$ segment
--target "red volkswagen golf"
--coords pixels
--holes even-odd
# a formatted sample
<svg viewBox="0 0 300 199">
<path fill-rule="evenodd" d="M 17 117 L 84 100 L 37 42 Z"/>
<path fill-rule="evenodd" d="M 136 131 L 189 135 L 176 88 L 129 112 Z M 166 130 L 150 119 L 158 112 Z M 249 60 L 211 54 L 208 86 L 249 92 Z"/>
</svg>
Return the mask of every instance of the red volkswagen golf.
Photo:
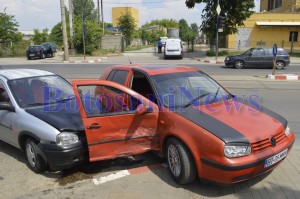
<svg viewBox="0 0 300 199">
<path fill-rule="evenodd" d="M 100 80 L 82 80 L 72 82 L 78 100 L 88 143 L 90 161 L 107 159 L 143 153 L 150 150 L 157 151 L 166 158 L 171 175 L 178 184 L 185 184 L 194 181 L 197 177 L 216 182 L 226 184 L 235 183 L 255 177 L 272 170 L 285 159 L 293 144 L 295 138 L 289 127 L 286 119 L 272 111 L 261 106 L 258 96 L 250 96 L 246 98 L 239 98 L 231 94 L 206 74 L 194 68 L 181 66 L 138 65 L 114 66 L 107 69 L 101 76 Z"/>
</svg>

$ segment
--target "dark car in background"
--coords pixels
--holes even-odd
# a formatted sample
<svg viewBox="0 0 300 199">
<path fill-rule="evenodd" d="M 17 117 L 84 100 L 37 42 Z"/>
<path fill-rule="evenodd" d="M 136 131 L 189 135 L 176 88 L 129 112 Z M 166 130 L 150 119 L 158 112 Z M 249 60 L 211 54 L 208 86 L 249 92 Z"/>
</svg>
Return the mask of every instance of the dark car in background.
<svg viewBox="0 0 300 199">
<path fill-rule="evenodd" d="M 224 62 L 226 66 L 230 66 L 239 69 L 246 67 L 268 68 L 272 68 L 273 66 L 273 60 L 274 58 L 273 53 L 273 49 L 271 48 L 252 48 L 241 54 L 233 56 L 229 56 L 225 58 Z M 288 53 L 283 49 L 278 47 L 277 51 L 276 66 L 277 69 L 282 69 L 286 67 L 290 64 L 290 57 Z"/>
<path fill-rule="evenodd" d="M 51 57 L 55 57 L 55 53 L 57 52 L 57 48 L 55 43 L 51 42 L 48 42 L 40 44 L 43 45 L 47 47 L 48 50 L 49 48 L 49 56 Z"/>
<path fill-rule="evenodd" d="M 47 48 L 45 46 L 41 45 L 31 45 L 33 46 L 29 46 L 26 52 L 26 56 L 28 60 L 30 60 L 36 58 L 44 59 L 46 56 L 47 52 Z"/>
</svg>

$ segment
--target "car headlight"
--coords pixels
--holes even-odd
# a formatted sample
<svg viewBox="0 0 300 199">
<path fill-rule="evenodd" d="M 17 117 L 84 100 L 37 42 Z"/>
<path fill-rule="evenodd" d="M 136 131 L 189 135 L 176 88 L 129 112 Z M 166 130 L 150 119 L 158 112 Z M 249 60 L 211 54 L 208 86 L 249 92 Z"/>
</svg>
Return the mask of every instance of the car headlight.
<svg viewBox="0 0 300 199">
<path fill-rule="evenodd" d="M 228 57 L 227 56 L 225 60 L 227 60 L 227 61 L 231 59 Z"/>
<path fill-rule="evenodd" d="M 288 136 L 290 135 L 290 127 L 288 125 L 285 130 L 285 135 Z"/>
<path fill-rule="evenodd" d="M 231 158 L 245 156 L 250 154 L 251 152 L 251 146 L 247 145 L 226 145 L 224 149 L 224 153 L 226 157 Z"/>
<path fill-rule="evenodd" d="M 63 132 L 59 134 L 58 134 L 56 138 L 56 142 L 58 146 L 64 146 L 74 144 L 78 142 L 79 140 L 78 136 L 76 134 L 67 132 Z"/>
</svg>

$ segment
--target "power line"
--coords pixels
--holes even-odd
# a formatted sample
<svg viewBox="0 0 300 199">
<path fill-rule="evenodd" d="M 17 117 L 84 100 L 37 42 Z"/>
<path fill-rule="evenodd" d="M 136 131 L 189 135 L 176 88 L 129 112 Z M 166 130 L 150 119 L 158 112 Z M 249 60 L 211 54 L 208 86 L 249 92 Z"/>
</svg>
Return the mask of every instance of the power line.
<svg viewBox="0 0 300 199">
<path fill-rule="evenodd" d="M 105 1 L 102 3 L 111 4 L 149 4 L 164 3 L 169 3 L 178 2 L 182 0 L 169 0 L 167 1 L 157 1 L 141 2 L 129 2 L 125 3 L 124 1 L 124 3 L 116 2 L 105 2 Z"/>
</svg>

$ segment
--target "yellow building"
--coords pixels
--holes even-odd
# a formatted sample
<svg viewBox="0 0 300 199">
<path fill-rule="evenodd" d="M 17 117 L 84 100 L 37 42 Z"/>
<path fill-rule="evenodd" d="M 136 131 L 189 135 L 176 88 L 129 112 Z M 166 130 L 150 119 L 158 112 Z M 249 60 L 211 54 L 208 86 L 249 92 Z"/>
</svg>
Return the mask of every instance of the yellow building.
<svg viewBox="0 0 300 199">
<path fill-rule="evenodd" d="M 134 21 L 137 29 L 139 26 L 139 14 L 138 10 L 132 7 L 114 7 L 116 8 L 112 8 L 112 23 L 113 27 L 117 27 L 118 26 L 119 18 L 129 12 L 134 19 Z"/>
<path fill-rule="evenodd" d="M 272 47 L 276 42 L 279 48 L 281 47 L 289 51 L 293 45 L 293 49 L 300 50 L 300 39 L 299 35 L 300 29 L 300 13 L 255 13 L 248 19 L 244 22 L 245 26 L 241 27 L 238 27 L 238 34 L 227 35 L 227 48 L 234 49 L 246 49 L 252 47 Z"/>
<path fill-rule="evenodd" d="M 282 13 L 291 12 L 300 12 L 300 0 L 261 0 L 260 7 L 260 12 L 278 12 Z"/>
</svg>

